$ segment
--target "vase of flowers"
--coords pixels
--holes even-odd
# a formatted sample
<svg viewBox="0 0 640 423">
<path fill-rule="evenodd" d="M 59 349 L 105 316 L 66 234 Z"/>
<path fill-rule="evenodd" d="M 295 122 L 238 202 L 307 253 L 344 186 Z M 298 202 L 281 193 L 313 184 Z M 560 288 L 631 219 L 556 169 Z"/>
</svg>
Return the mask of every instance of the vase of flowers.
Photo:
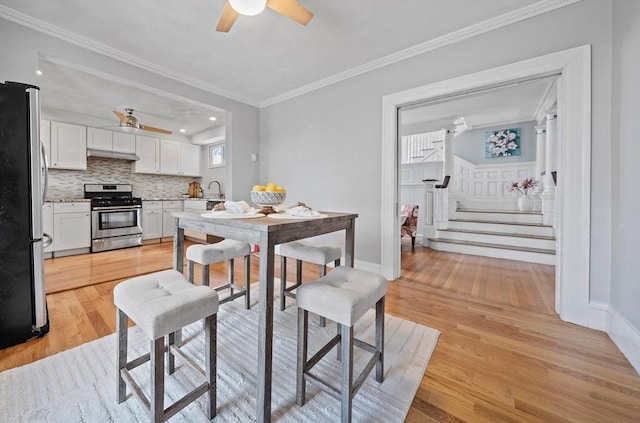
<svg viewBox="0 0 640 423">
<path fill-rule="evenodd" d="M 538 181 L 533 178 L 525 178 L 521 181 L 514 181 L 509 185 L 508 190 L 510 192 L 518 191 L 521 195 L 518 199 L 518 206 L 519 210 L 524 212 L 533 210 L 534 200 L 531 195 L 534 188 L 538 185 Z"/>
</svg>

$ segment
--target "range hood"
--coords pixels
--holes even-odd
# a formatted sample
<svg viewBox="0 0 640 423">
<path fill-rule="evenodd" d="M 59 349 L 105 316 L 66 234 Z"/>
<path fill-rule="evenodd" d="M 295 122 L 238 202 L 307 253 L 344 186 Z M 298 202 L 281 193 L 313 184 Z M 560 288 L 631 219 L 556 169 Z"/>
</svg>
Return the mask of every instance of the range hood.
<svg viewBox="0 0 640 423">
<path fill-rule="evenodd" d="M 141 158 L 134 153 L 114 152 L 116 151 L 102 150 L 87 148 L 87 157 L 102 157 L 107 158 L 122 159 L 132 161 L 137 161 Z"/>
</svg>

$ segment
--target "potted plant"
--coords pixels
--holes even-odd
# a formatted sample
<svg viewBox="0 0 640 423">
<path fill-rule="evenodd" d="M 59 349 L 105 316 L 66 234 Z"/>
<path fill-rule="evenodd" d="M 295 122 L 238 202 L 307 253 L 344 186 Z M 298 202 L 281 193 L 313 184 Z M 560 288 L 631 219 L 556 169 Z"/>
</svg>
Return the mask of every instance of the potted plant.
<svg viewBox="0 0 640 423">
<path fill-rule="evenodd" d="M 508 187 L 508 192 L 518 191 L 521 195 L 518 199 L 518 207 L 520 211 L 533 211 L 534 201 L 531 194 L 532 194 L 534 188 L 538 185 L 538 181 L 533 178 L 525 178 L 521 181 L 513 181 Z"/>
</svg>

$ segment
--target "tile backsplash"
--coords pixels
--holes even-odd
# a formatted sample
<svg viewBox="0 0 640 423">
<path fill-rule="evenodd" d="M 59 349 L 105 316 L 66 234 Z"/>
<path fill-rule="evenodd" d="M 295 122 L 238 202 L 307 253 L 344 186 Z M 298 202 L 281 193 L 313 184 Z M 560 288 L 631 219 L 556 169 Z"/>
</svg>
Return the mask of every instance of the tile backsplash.
<svg viewBox="0 0 640 423">
<path fill-rule="evenodd" d="M 170 198 L 179 197 L 188 191 L 189 182 L 198 181 L 202 178 L 132 173 L 132 161 L 117 159 L 93 157 L 87 157 L 87 171 L 49 169 L 49 183 L 47 199 L 52 200 L 83 198 L 84 192 L 84 183 L 106 183 L 131 184 L 133 188 L 133 196 L 147 198 Z"/>
</svg>

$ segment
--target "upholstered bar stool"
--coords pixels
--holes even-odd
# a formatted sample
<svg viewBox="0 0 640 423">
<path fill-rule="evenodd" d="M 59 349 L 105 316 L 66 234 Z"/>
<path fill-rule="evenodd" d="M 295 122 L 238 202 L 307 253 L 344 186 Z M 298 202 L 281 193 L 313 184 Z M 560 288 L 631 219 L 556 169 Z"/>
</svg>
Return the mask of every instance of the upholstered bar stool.
<svg viewBox="0 0 640 423">
<path fill-rule="evenodd" d="M 219 301 L 220 304 L 233 300 L 241 296 L 245 296 L 245 308 L 250 309 L 250 267 L 251 245 L 244 242 L 228 239 L 213 244 L 197 244 L 188 247 L 186 251 L 186 257 L 188 261 L 187 270 L 187 279 L 193 283 L 194 279 L 194 262 L 200 263 L 203 267 L 203 285 L 209 286 L 209 265 L 215 263 L 226 261 L 228 262 L 228 283 L 215 288 L 216 292 L 229 288 L 229 295 Z M 244 264 L 245 286 L 243 288 L 235 284 L 234 267 L 234 259 L 237 257 L 244 257 Z M 234 288 L 239 291 L 234 293 Z"/>
<path fill-rule="evenodd" d="M 126 389 L 128 385 L 150 415 L 152 422 L 162 422 L 174 415 L 203 394 L 208 393 L 207 410 L 208 419 L 212 419 L 216 414 L 216 350 L 218 295 L 216 291 L 206 286 L 196 286 L 186 280 L 181 273 L 174 270 L 168 270 L 130 279 L 120 283 L 114 289 L 114 301 L 116 308 L 116 318 L 118 345 L 117 403 L 122 403 L 126 398 Z M 164 407 L 164 352 L 168 355 L 168 373 L 172 374 L 175 369 L 174 356 L 178 356 L 188 365 L 205 376 L 205 381 L 169 407 Z M 175 343 L 175 332 L 188 325 L 201 319 L 205 320 L 205 365 L 203 369 L 181 351 Z M 132 320 L 151 341 L 150 353 L 129 361 L 127 356 L 128 318 Z M 129 372 L 147 361 L 151 361 L 150 385 L 150 395 L 148 398 Z M 167 334 L 169 339 L 168 345 L 164 346 Z"/>
<path fill-rule="evenodd" d="M 317 245 L 302 241 L 294 241 L 276 246 L 276 254 L 281 255 L 280 310 L 286 309 L 286 296 L 296 299 L 296 294 L 290 291 L 296 290 L 302 283 L 302 261 L 313 263 L 319 265 L 319 276 L 322 277 L 326 275 L 327 264 L 333 262 L 336 267 L 340 265 L 342 250 L 338 247 Z M 291 258 L 296 260 L 296 281 L 294 285 L 287 287 L 286 275 L 287 271 L 287 258 Z M 320 319 L 321 326 L 325 325 L 324 319 Z"/>
<path fill-rule="evenodd" d="M 351 422 L 353 398 L 373 368 L 376 368 L 376 381 L 383 382 L 384 350 L 384 309 L 387 281 L 382 275 L 346 267 L 339 267 L 317 281 L 306 283 L 298 288 L 297 297 L 298 314 L 297 365 L 297 379 L 296 392 L 297 404 L 301 406 L 305 404 L 306 382 L 318 383 L 323 390 L 341 401 L 341 419 L 342 423 Z M 308 312 L 314 313 L 336 322 L 338 326 L 338 334 L 308 360 Z M 310 371 L 337 344 L 341 365 L 341 383 L 340 390 Z M 375 304 L 375 346 L 354 338 L 353 325 Z M 353 349 L 354 345 L 372 353 L 372 357 L 355 381 L 353 374 Z"/>
</svg>

